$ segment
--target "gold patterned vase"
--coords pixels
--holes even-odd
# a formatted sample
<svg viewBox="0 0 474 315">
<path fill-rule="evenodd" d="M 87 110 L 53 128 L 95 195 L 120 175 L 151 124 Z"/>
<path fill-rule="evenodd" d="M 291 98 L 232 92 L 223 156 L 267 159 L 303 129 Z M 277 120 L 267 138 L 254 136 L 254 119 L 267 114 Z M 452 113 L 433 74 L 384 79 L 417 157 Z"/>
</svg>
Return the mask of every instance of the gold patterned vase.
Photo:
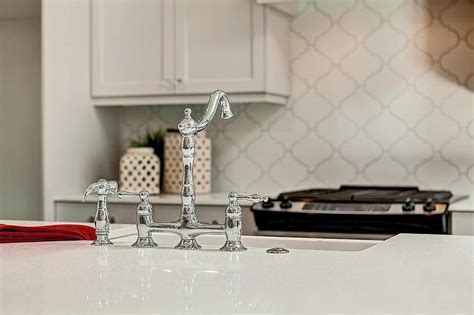
<svg viewBox="0 0 474 315">
<path fill-rule="evenodd" d="M 164 183 L 163 188 L 164 192 L 172 194 L 180 194 L 182 186 L 183 166 L 181 156 L 181 134 L 177 131 L 168 131 L 165 138 L 164 151 Z M 195 188 L 196 194 L 211 193 L 211 140 L 206 137 L 206 133 L 204 131 L 199 133 L 195 137 L 195 156 L 193 168 Z"/>
</svg>

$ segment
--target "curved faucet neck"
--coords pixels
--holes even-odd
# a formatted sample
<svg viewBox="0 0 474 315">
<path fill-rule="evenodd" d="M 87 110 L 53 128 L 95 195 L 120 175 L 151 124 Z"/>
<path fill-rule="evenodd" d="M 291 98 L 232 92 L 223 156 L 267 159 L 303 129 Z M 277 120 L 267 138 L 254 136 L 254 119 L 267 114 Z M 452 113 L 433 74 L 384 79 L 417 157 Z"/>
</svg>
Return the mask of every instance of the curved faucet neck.
<svg viewBox="0 0 474 315">
<path fill-rule="evenodd" d="M 213 118 L 216 112 L 218 105 L 220 104 L 222 108 L 222 112 L 221 119 L 230 119 L 233 115 L 230 108 L 230 104 L 226 94 L 222 90 L 217 90 L 212 93 L 209 99 L 207 107 L 205 112 L 202 116 L 197 123 L 197 133 L 205 129 Z"/>
</svg>

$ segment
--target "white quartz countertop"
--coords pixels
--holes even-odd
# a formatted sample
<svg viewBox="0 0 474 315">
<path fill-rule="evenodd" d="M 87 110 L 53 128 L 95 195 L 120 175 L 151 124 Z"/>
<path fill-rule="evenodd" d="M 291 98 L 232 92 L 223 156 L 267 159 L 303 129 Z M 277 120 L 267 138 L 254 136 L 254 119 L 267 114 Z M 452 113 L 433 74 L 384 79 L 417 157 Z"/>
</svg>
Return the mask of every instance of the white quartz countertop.
<svg viewBox="0 0 474 315">
<path fill-rule="evenodd" d="M 449 205 L 448 211 L 453 212 L 470 212 L 474 213 L 474 198 L 472 197 L 467 197 L 455 202 L 455 203 Z"/>
<path fill-rule="evenodd" d="M 332 314 L 351 313 L 374 314 L 474 314 L 474 237 L 462 236 L 401 234 L 362 250 L 304 250 L 292 249 L 289 254 L 279 255 L 266 254 L 265 248 L 249 247 L 248 251 L 240 253 L 227 253 L 218 251 L 216 246 L 205 246 L 199 251 L 176 250 L 167 244 L 165 235 L 156 235 L 161 247 L 153 249 L 139 249 L 130 247 L 136 236 L 117 238 L 111 247 L 94 247 L 87 241 L 9 244 L 0 245 L 0 314 L 20 313 L 53 314 L 79 313 L 96 314 L 112 313 L 215 314 L 281 313 Z M 328 240 L 312 240 L 317 244 L 331 247 Z M 244 242 L 260 240 L 265 238 L 244 237 Z M 128 226 L 120 230 L 127 236 Z"/>
</svg>

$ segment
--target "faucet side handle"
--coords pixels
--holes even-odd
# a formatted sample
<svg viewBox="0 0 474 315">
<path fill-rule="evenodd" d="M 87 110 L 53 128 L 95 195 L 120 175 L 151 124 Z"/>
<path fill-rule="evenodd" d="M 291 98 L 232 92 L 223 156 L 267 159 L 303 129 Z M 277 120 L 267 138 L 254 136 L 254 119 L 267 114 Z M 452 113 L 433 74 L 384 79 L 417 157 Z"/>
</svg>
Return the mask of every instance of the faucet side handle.
<svg viewBox="0 0 474 315">
<path fill-rule="evenodd" d="M 268 197 L 257 194 L 239 194 L 236 192 L 230 192 L 228 196 L 229 200 L 229 204 L 226 209 L 225 214 L 225 232 L 227 240 L 225 244 L 219 249 L 222 251 L 238 252 L 247 250 L 241 241 L 243 219 L 242 210 L 238 202 L 240 200 L 250 200 L 255 202 L 264 201 L 268 200 Z"/>
<path fill-rule="evenodd" d="M 141 191 L 141 192 L 137 194 L 140 200 L 140 202 L 138 206 L 137 207 L 137 215 L 142 214 L 150 215 L 150 219 L 153 211 L 153 208 L 149 200 L 149 192 L 145 191 Z"/>
<path fill-rule="evenodd" d="M 88 186 L 85 190 L 83 194 L 82 202 L 84 202 L 87 196 L 92 193 L 96 193 L 99 196 L 104 196 L 106 197 L 110 195 L 115 196 L 118 192 L 118 185 L 116 181 L 108 181 L 104 179 L 99 179 L 98 181 L 89 185 Z"/>
<path fill-rule="evenodd" d="M 133 197 L 139 197 L 139 193 L 135 193 L 123 191 L 119 191 L 112 195 L 115 197 L 122 199 Z"/>
<path fill-rule="evenodd" d="M 268 201 L 269 197 L 258 194 L 237 194 L 237 196 L 236 198 L 240 200 L 248 200 L 256 202 L 267 201 Z"/>
<path fill-rule="evenodd" d="M 94 221 L 96 234 L 96 240 L 91 244 L 97 246 L 112 245 L 112 242 L 108 239 L 109 231 L 109 226 L 110 222 L 108 209 L 107 206 L 107 199 L 109 195 L 115 196 L 118 192 L 118 186 L 117 182 L 113 181 L 108 181 L 104 179 L 99 179 L 98 181 L 89 185 L 85 190 L 83 196 L 83 203 L 89 194 L 94 193 L 98 195 L 97 201 L 97 205 L 95 219 Z"/>
</svg>

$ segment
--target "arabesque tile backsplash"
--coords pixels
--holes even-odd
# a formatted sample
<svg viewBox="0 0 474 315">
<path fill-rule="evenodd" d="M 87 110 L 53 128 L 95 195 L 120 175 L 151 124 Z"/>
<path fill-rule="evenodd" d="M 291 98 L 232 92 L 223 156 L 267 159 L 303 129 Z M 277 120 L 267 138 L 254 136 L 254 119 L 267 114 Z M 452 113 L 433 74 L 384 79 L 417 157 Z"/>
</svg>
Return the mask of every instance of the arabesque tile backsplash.
<svg viewBox="0 0 474 315">
<path fill-rule="evenodd" d="M 216 118 L 207 130 L 213 142 L 213 187 L 214 191 L 273 192 L 302 188 L 328 186 L 336 187 L 342 184 L 420 185 L 424 188 L 447 188 L 459 193 L 474 193 L 474 2 L 466 0 L 428 0 L 424 1 L 404 0 L 324 0 L 305 3 L 299 15 L 293 19 L 291 37 L 292 63 L 292 93 L 288 106 L 240 104 L 232 105 L 236 117 L 228 122 Z M 125 150 L 130 139 L 149 128 L 162 127 L 175 127 L 183 115 L 184 106 L 126 108 L 121 111 L 121 148 Z M 203 106 L 193 106 L 196 117 L 202 113 Z"/>
</svg>

